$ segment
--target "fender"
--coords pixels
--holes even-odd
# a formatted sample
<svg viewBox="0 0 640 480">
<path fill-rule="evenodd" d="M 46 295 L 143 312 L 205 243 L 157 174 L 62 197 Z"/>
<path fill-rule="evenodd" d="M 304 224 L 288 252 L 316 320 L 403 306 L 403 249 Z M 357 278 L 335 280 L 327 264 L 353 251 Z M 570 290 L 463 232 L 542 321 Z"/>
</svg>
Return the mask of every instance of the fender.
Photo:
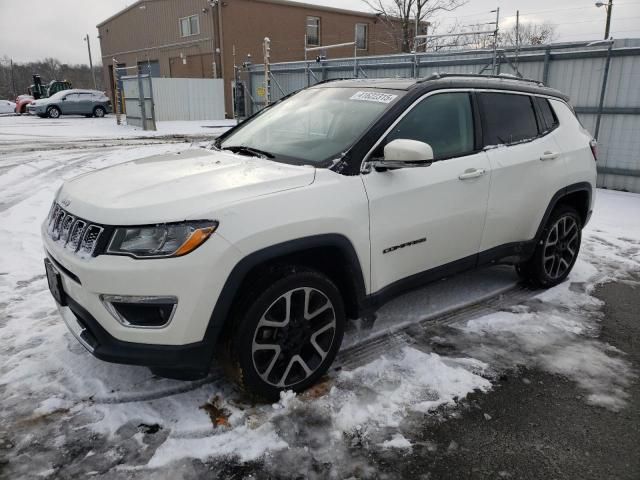
<svg viewBox="0 0 640 480">
<path fill-rule="evenodd" d="M 537 243 L 540 239 L 545 226 L 551 214 L 562 198 L 572 193 L 581 192 L 586 192 L 588 196 L 588 203 L 585 221 L 583 227 L 586 225 L 590 217 L 591 213 L 590 209 L 592 196 L 592 185 L 588 182 L 577 182 L 579 183 L 572 184 L 556 192 L 550 201 L 538 228 L 534 239 Z"/>
<path fill-rule="evenodd" d="M 339 249 L 346 259 L 348 274 L 352 278 L 356 296 L 356 309 L 360 313 L 366 295 L 364 278 L 360 262 L 355 249 L 348 238 L 340 234 L 321 234 L 296 239 L 273 245 L 251 253 L 238 262 L 229 275 L 217 300 L 208 324 L 203 341 L 211 351 L 212 357 L 219 336 L 228 319 L 229 314 L 237 293 L 250 271 L 254 268 L 278 258 L 316 248 L 327 247 L 334 247 Z"/>
</svg>

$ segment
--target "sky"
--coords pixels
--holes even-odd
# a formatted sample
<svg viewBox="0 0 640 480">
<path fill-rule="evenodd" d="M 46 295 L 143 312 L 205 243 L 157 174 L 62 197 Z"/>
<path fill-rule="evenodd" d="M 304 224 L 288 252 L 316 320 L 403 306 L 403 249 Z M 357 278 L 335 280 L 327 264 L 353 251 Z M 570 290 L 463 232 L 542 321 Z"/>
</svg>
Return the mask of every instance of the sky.
<svg viewBox="0 0 640 480">
<path fill-rule="evenodd" d="M 17 62 L 35 61 L 48 57 L 58 58 L 62 63 L 88 63 L 87 45 L 83 38 L 87 33 L 90 37 L 94 64 L 99 64 L 101 57 L 96 25 L 118 11 L 135 2 L 131 0 L 58 0 L 54 2 L 42 0 L 0 0 L 0 59 L 6 56 Z M 496 18 L 490 11 L 500 6 L 501 28 L 508 28 L 515 23 L 516 10 L 520 10 L 522 22 L 551 22 L 557 26 L 558 41 L 594 40 L 603 37 L 606 14 L 604 8 L 596 8 L 594 0 L 469 0 L 466 4 L 453 12 L 443 12 L 435 18 L 442 31 L 457 21 L 461 25 L 470 25 L 489 22 Z M 640 0 L 614 0 L 611 31 L 615 38 L 640 37 Z M 361 0 L 308 0 L 304 2 L 358 10 L 368 10 L 367 5 Z"/>
</svg>

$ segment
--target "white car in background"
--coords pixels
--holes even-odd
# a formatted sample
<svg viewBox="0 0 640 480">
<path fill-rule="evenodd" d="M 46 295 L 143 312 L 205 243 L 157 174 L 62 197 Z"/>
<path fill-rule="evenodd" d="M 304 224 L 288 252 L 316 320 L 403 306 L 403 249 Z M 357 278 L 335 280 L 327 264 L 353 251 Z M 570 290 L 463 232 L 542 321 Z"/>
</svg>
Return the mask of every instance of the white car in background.
<svg viewBox="0 0 640 480">
<path fill-rule="evenodd" d="M 7 100 L 0 100 L 0 114 L 10 114 L 15 113 L 16 104 L 14 102 Z"/>
<path fill-rule="evenodd" d="M 42 227 L 48 283 L 65 322 L 82 345 L 102 360 L 148 366 L 159 375 L 188 378 L 206 375 L 217 356 L 241 387 L 261 398 L 275 399 L 283 389 L 304 390 L 328 370 L 339 349 L 347 320 L 361 318 L 400 293 L 465 270 L 498 263 L 514 265 L 523 279 L 545 289 L 565 280 L 579 253 L 582 229 L 592 213 L 596 176 L 596 151 L 592 136 L 582 127 L 564 94 L 532 81 L 464 75 L 445 75 L 422 79 L 342 80 L 322 83 L 278 101 L 220 137 L 210 151 L 200 149 L 136 160 L 71 179 L 62 186 Z"/>
</svg>

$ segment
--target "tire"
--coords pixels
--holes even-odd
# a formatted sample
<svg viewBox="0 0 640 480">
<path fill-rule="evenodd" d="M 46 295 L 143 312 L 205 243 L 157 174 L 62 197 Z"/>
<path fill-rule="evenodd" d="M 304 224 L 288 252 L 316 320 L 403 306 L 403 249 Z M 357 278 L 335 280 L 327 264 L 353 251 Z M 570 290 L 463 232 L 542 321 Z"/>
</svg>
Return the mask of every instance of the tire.
<svg viewBox="0 0 640 480">
<path fill-rule="evenodd" d="M 93 116 L 97 117 L 98 118 L 102 118 L 105 116 L 106 112 L 106 111 L 103 107 L 99 106 L 98 106 L 94 108 L 93 112 Z"/>
<path fill-rule="evenodd" d="M 289 266 L 271 272 L 241 295 L 231 319 L 232 330 L 224 334 L 223 364 L 230 377 L 250 396 L 270 401 L 277 400 L 281 391 L 286 390 L 302 391 L 314 384 L 328 369 L 335 358 L 343 338 L 346 317 L 342 298 L 336 286 L 328 277 L 314 270 Z"/>
<path fill-rule="evenodd" d="M 47 116 L 50 118 L 55 119 L 59 118 L 61 116 L 61 112 L 59 108 L 54 106 L 48 108 L 47 112 Z"/>
<path fill-rule="evenodd" d="M 516 270 L 520 277 L 537 287 L 544 288 L 549 288 L 559 284 L 565 280 L 571 271 L 577 259 L 581 243 L 582 220 L 575 208 L 567 205 L 560 205 L 551 214 L 537 243 L 535 251 L 530 260 L 516 266 Z"/>
</svg>

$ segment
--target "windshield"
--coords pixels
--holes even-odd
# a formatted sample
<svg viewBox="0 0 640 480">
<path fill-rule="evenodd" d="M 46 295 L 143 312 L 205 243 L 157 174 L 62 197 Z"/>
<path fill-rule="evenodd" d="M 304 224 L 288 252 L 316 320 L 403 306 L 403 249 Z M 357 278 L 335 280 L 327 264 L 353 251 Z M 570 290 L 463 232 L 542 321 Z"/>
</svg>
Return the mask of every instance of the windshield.
<svg viewBox="0 0 640 480">
<path fill-rule="evenodd" d="M 220 148 L 255 156 L 263 156 L 287 163 L 319 165 L 337 158 L 351 146 L 385 110 L 399 98 L 403 92 L 394 90 L 341 88 L 329 88 L 325 87 L 304 90 L 265 111 L 233 132 L 221 142 Z"/>
</svg>

